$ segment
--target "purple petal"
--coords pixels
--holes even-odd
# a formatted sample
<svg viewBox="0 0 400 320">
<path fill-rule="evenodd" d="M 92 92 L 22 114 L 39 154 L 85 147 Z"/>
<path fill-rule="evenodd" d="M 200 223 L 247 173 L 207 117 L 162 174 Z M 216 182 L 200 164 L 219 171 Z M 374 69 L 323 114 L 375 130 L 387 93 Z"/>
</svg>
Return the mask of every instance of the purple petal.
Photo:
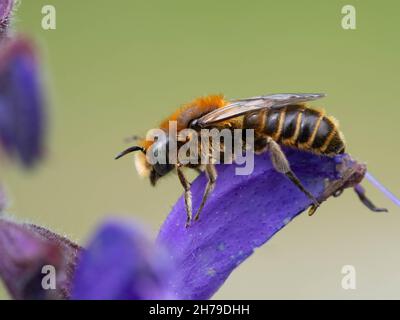
<svg viewBox="0 0 400 320">
<path fill-rule="evenodd" d="M 25 224 L 26 227 L 33 231 L 47 242 L 55 245 L 62 254 L 63 258 L 61 272 L 58 273 L 57 282 L 60 293 L 60 298 L 65 299 L 69 299 L 71 293 L 72 281 L 75 271 L 78 258 L 84 250 L 78 245 L 73 242 L 67 238 L 59 235 L 43 227 L 32 224 Z"/>
<path fill-rule="evenodd" d="M 0 40 L 6 35 L 7 29 L 8 27 L 12 9 L 14 4 L 14 0 L 0 0 Z"/>
<path fill-rule="evenodd" d="M 41 227 L 29 224 L 20 224 L 2 218 L 0 221 L 0 275 L 13 298 L 18 299 L 65 299 L 69 297 L 70 291 L 71 279 L 77 256 L 81 249 L 76 245 L 64 238 Z M 42 268 L 47 265 L 54 266 L 56 273 L 56 289 L 45 289 L 41 286 L 44 275 Z"/>
<path fill-rule="evenodd" d="M 253 253 L 254 249 L 262 245 L 297 215 L 310 206 L 311 202 L 286 177 L 276 172 L 271 163 L 267 153 L 255 158 L 255 170 L 250 176 L 235 176 L 235 167 L 231 165 L 221 165 L 217 167 L 218 177 L 215 189 L 206 204 L 199 221 L 193 223 L 189 228 L 185 228 L 186 215 L 183 197 L 179 200 L 161 228 L 157 241 L 171 251 L 171 262 L 180 267 L 169 282 L 169 289 L 175 298 L 194 299 L 208 299 L 213 295 L 237 266 Z M 353 162 L 347 155 L 335 158 L 322 157 L 293 150 L 285 151 L 294 171 L 308 190 L 321 201 L 343 188 L 352 186 L 360 182 L 366 170 L 365 166 Z M 206 182 L 203 174 L 192 183 L 193 207 L 198 208 Z M 323 212 L 323 205 L 319 210 Z M 333 181 L 328 183 L 328 179 Z"/>
<path fill-rule="evenodd" d="M 93 300 L 104 299 L 119 300 L 162 299 L 169 298 L 166 289 L 166 279 L 170 272 L 164 254 L 158 249 L 143 234 L 139 228 L 126 221 L 109 221 L 102 225 L 91 240 L 87 249 L 82 255 L 76 271 L 72 299 Z"/>
<path fill-rule="evenodd" d="M 43 153 L 43 147 L 45 120 L 45 110 L 36 60 L 32 46 L 28 40 L 24 39 L 8 40 L 1 49 L 0 54 L 0 143 L 8 154 L 17 158 L 27 167 L 33 166 L 41 157 Z"/>
</svg>

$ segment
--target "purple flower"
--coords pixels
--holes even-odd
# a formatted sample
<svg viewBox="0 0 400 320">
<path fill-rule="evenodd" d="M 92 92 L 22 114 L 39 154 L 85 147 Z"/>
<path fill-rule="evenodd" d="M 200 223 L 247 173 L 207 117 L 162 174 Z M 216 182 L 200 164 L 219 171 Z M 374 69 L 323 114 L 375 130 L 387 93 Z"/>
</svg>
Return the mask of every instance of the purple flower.
<svg viewBox="0 0 400 320">
<path fill-rule="evenodd" d="M 89 244 L 86 251 L 82 255 L 74 279 L 73 299 L 116 299 L 120 300 L 135 299 L 164 299 L 169 298 L 166 281 L 171 270 L 167 262 L 165 253 L 147 238 L 140 229 L 128 221 L 108 221 L 100 227 Z"/>
<path fill-rule="evenodd" d="M 262 245 L 296 216 L 311 205 L 311 201 L 285 177 L 273 168 L 267 153 L 256 157 L 255 170 L 251 175 L 243 176 L 235 175 L 233 165 L 221 165 L 217 167 L 218 175 L 217 184 L 205 207 L 199 222 L 194 223 L 189 229 L 185 228 L 185 209 L 183 197 L 179 200 L 161 228 L 157 242 L 169 248 L 171 263 L 180 267 L 169 280 L 169 289 L 175 298 L 192 299 L 208 299 L 216 292 L 234 269 L 253 253 L 254 249 Z M 365 166 L 352 161 L 347 155 L 335 158 L 322 157 L 303 152 L 287 149 L 286 154 L 294 171 L 308 190 L 321 201 L 345 187 L 351 187 L 360 182 L 366 170 Z M 199 205 L 207 179 L 202 174 L 191 186 L 194 207 Z M 319 210 L 323 212 L 323 205 Z"/>
<path fill-rule="evenodd" d="M 275 171 L 270 162 L 268 154 L 255 157 L 255 172 L 248 176 L 234 176 L 234 165 L 221 165 L 217 168 L 219 176 L 216 188 L 206 205 L 200 219 L 189 228 L 185 228 L 185 212 L 183 199 L 179 200 L 161 228 L 156 244 L 151 243 L 135 225 L 126 221 L 112 220 L 103 224 L 94 236 L 85 250 L 81 251 L 65 239 L 61 243 L 67 243 L 66 247 L 74 250 L 61 251 L 69 267 L 68 272 L 63 272 L 65 298 L 69 288 L 72 287 L 72 299 L 208 299 L 215 293 L 234 269 L 277 232 L 310 205 L 310 201 L 283 176 Z M 54 243 L 59 246 L 61 237 L 39 227 L 14 225 L 3 221 L 0 228 L 0 273 L 15 298 L 27 297 L 25 281 L 15 289 L 12 285 L 14 279 L 32 279 L 28 283 L 37 281 L 38 267 L 45 263 L 56 263 L 61 270 L 66 270 L 59 260 L 53 258 Z M 286 154 L 293 165 L 293 169 L 308 189 L 321 201 L 344 188 L 355 186 L 363 179 L 366 167 L 354 161 L 347 155 L 334 158 L 322 157 L 293 150 L 286 150 Z M 194 206 L 199 204 L 206 178 L 202 175 L 192 183 Z M 74 275 L 72 276 L 77 252 L 81 252 Z M 25 269 L 18 269 L 20 259 L 27 261 Z M 35 297 L 53 297 L 33 290 Z"/>
<path fill-rule="evenodd" d="M 41 227 L 29 224 L 21 224 L 2 218 L 0 220 L 0 275 L 3 280 L 5 285 L 14 299 L 67 299 L 70 295 L 70 289 L 71 279 L 75 266 L 77 256 L 81 249 L 69 240 Z M 53 266 L 56 271 L 56 290 L 44 290 L 42 284 L 43 276 L 43 267 L 48 265 Z"/>
<path fill-rule="evenodd" d="M 43 153 L 43 147 L 45 119 L 44 102 L 42 94 L 36 59 L 32 45 L 27 39 L 13 39 L 2 42 L 0 48 L 0 144 L 8 155 L 17 159 L 26 167 L 32 167 L 41 157 Z"/>
<path fill-rule="evenodd" d="M 217 291 L 235 268 L 295 217 L 310 206 L 310 200 L 287 179 L 273 168 L 268 153 L 255 157 L 255 171 L 249 176 L 236 176 L 234 165 L 221 165 L 217 167 L 219 177 L 214 191 L 207 202 L 200 219 L 189 228 L 185 228 L 186 215 L 183 197 L 178 201 L 162 226 L 155 243 L 150 241 L 136 224 L 122 220 L 110 220 L 102 224 L 90 241 L 87 247 L 83 249 L 68 239 L 39 226 L 19 223 L 0 217 L 0 276 L 14 299 L 208 299 Z M 7 33 L 14 0 L 0 0 L 0 146 L 10 158 L 19 160 L 25 167 L 33 167 L 42 156 L 45 122 L 45 112 L 38 67 L 33 48 L 27 39 L 9 38 Z M 365 196 L 360 183 L 366 173 L 366 166 L 355 162 L 347 155 L 329 158 L 289 149 L 284 150 L 296 174 L 309 191 L 321 202 L 349 187 L 354 187 L 360 199 L 369 206 L 373 206 Z M 195 208 L 199 206 L 206 182 L 205 176 L 201 175 L 192 183 L 193 204 Z M 55 269 L 55 288 L 48 288 L 43 285 L 46 265 Z M 399 205 L 398 199 L 381 185 L 371 176 L 366 176 Z M 0 187 L 0 215 L 8 203 Z"/>
</svg>

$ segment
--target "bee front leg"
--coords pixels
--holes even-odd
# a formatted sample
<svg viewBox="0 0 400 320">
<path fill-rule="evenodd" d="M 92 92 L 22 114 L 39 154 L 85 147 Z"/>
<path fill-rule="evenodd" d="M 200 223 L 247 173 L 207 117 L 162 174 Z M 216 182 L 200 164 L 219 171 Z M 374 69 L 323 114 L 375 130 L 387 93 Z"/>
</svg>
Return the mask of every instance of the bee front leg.
<svg viewBox="0 0 400 320">
<path fill-rule="evenodd" d="M 189 227 L 192 215 L 192 198 L 190 188 L 190 183 L 185 176 L 182 170 L 182 165 L 177 163 L 176 168 L 177 174 L 179 178 L 180 182 L 184 189 L 185 204 L 187 216 L 186 225 L 186 227 Z"/>
<path fill-rule="evenodd" d="M 288 161 L 279 144 L 272 139 L 273 138 L 268 137 L 267 140 L 268 145 L 268 149 L 270 153 L 272 163 L 275 169 L 279 172 L 283 174 L 293 182 L 313 203 L 309 210 L 309 215 L 313 214 L 319 206 L 320 204 L 316 198 L 308 191 L 300 181 L 295 174 L 291 169 Z"/>
<path fill-rule="evenodd" d="M 206 164 L 205 169 L 205 170 L 208 180 L 203 196 L 201 203 L 194 218 L 195 221 L 197 221 L 202 210 L 205 204 L 208 197 L 213 190 L 215 186 L 217 177 L 217 172 L 215 167 L 214 164 Z"/>
</svg>

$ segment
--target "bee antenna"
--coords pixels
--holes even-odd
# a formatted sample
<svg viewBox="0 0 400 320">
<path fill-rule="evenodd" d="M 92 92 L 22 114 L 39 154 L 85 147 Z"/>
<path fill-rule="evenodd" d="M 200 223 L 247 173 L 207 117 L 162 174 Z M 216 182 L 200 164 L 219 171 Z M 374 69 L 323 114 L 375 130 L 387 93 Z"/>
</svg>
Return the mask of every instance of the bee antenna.
<svg viewBox="0 0 400 320">
<path fill-rule="evenodd" d="M 115 157 L 115 161 L 116 160 L 128 154 L 136 151 L 140 151 L 144 153 L 145 153 L 145 149 L 141 147 L 137 146 L 133 146 L 123 151 Z"/>
</svg>

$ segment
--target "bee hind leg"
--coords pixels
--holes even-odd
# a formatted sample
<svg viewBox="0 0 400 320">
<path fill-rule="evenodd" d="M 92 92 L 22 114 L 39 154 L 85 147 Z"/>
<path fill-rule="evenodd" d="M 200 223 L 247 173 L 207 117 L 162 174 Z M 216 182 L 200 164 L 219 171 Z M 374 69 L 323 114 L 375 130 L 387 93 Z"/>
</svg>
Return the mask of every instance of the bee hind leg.
<svg viewBox="0 0 400 320">
<path fill-rule="evenodd" d="M 187 216 L 186 223 L 186 228 L 189 227 L 192 215 L 192 197 L 190 189 L 190 183 L 185 176 L 182 170 L 182 165 L 177 163 L 176 168 L 177 174 L 181 184 L 183 186 L 184 190 L 185 204 Z"/>
<path fill-rule="evenodd" d="M 209 195 L 210 195 L 214 188 L 216 183 L 217 176 L 217 172 L 215 167 L 214 164 L 207 164 L 205 167 L 205 172 L 207 176 L 208 180 L 202 199 L 201 203 L 198 209 L 194 218 L 195 221 L 197 221 Z"/>
<path fill-rule="evenodd" d="M 310 216 L 315 213 L 320 204 L 316 198 L 307 190 L 295 174 L 291 169 L 288 161 L 279 144 L 272 139 L 273 138 L 268 137 L 267 140 L 268 145 L 268 149 L 270 153 L 272 163 L 275 169 L 279 172 L 283 174 L 293 183 L 297 186 L 299 190 L 303 192 L 313 203 L 310 208 L 308 213 Z"/>
<path fill-rule="evenodd" d="M 365 193 L 365 189 L 360 185 L 359 184 L 354 187 L 354 190 L 362 203 L 368 208 L 372 211 L 377 212 L 387 212 L 388 210 L 384 208 L 379 208 L 374 205 L 371 200 L 367 197 Z"/>
</svg>

